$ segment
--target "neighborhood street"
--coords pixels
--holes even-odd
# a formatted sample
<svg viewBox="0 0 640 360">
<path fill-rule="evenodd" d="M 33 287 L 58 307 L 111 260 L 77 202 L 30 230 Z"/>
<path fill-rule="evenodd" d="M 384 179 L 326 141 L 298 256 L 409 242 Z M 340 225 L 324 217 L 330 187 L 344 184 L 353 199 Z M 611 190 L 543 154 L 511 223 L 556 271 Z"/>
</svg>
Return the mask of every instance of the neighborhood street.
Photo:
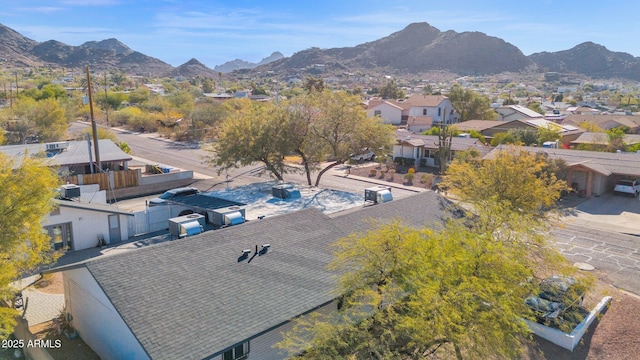
<svg viewBox="0 0 640 360">
<path fill-rule="evenodd" d="M 562 254 L 574 263 L 585 263 L 593 266 L 596 270 L 605 274 L 611 284 L 617 287 L 631 292 L 640 296 L 640 237 L 606 230 L 602 230 L 588 227 L 583 224 L 577 225 L 570 222 L 565 222 L 562 227 L 553 231 L 557 246 Z"/>
</svg>

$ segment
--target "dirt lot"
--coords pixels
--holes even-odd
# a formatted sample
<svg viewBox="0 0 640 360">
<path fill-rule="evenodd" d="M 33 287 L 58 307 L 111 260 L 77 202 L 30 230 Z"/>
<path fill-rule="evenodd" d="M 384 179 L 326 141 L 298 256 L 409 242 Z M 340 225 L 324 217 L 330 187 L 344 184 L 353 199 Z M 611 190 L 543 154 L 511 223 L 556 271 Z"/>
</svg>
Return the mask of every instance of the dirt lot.
<svg viewBox="0 0 640 360">
<path fill-rule="evenodd" d="M 57 272 L 57 273 L 45 275 L 42 279 L 35 284 L 34 285 L 37 290 L 44 293 L 51 294 L 64 294 L 64 287 L 62 277 L 62 272 Z"/>
<path fill-rule="evenodd" d="M 609 309 L 596 321 L 592 324 L 580 343 L 573 352 L 563 349 L 541 338 L 535 338 L 537 346 L 529 348 L 523 359 L 536 360 L 588 360 L 611 359 L 615 360 L 638 359 L 640 352 L 640 305 L 640 297 L 620 291 L 612 292 L 613 299 Z"/>
</svg>

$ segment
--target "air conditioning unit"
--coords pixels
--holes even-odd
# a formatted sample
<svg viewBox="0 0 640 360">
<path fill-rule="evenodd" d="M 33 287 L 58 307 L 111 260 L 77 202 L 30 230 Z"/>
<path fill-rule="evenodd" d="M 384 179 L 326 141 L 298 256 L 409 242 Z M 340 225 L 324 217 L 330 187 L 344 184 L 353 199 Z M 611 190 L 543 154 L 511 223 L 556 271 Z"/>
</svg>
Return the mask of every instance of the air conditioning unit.
<svg viewBox="0 0 640 360">
<path fill-rule="evenodd" d="M 272 196 L 278 198 L 282 199 L 291 198 L 301 198 L 300 191 L 295 188 L 293 184 L 279 184 L 272 187 Z"/>
<path fill-rule="evenodd" d="M 67 199 L 79 198 L 81 193 L 80 188 L 78 185 L 72 184 L 67 184 L 62 186 L 60 193 L 61 197 Z"/>
<path fill-rule="evenodd" d="M 226 226 L 231 226 L 240 224 L 244 223 L 246 218 L 246 214 L 245 209 L 238 206 L 231 206 L 229 207 L 221 208 L 207 211 L 207 216 L 209 220 L 213 225 L 217 227 Z"/>
<path fill-rule="evenodd" d="M 365 189 L 365 202 L 370 202 L 375 204 L 392 201 L 393 197 L 392 198 L 391 188 L 387 186 L 381 185 Z"/>
</svg>

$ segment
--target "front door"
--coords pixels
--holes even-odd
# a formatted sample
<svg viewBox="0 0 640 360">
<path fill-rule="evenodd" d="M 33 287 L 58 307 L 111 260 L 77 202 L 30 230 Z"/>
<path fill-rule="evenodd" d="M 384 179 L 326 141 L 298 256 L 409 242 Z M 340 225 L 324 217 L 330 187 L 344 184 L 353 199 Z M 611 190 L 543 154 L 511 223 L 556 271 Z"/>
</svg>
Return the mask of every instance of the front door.
<svg viewBox="0 0 640 360">
<path fill-rule="evenodd" d="M 115 214 L 113 215 L 109 215 L 108 219 L 109 227 L 109 244 L 119 242 L 121 241 L 121 235 L 120 226 L 119 215 Z"/>
</svg>

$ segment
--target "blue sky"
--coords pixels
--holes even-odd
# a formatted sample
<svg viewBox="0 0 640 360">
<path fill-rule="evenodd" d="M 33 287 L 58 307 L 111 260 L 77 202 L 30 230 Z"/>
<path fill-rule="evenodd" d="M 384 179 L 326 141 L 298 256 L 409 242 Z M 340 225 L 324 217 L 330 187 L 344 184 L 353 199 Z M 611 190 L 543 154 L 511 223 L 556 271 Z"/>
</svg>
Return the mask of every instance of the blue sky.
<svg viewBox="0 0 640 360">
<path fill-rule="evenodd" d="M 259 1 L 241 0 L 230 1 L 200 0 L 0 0 L 0 23 L 34 40 L 41 42 L 53 39 L 71 45 L 79 45 L 85 42 L 116 38 L 133 49 L 176 66 L 194 57 L 211 68 L 237 58 L 256 63 L 276 50 L 287 56 L 310 47 L 330 48 L 354 46 L 387 36 L 415 22 L 426 22 L 442 31 L 479 31 L 502 39 L 516 46 L 527 56 L 535 52 L 565 50 L 586 41 L 592 41 L 613 50 L 640 56 L 640 0 L 601 1 L 537 0 L 468 0 L 446 1 L 415 0 L 409 1 L 348 0 L 290 1 L 266 0 Z"/>
</svg>

